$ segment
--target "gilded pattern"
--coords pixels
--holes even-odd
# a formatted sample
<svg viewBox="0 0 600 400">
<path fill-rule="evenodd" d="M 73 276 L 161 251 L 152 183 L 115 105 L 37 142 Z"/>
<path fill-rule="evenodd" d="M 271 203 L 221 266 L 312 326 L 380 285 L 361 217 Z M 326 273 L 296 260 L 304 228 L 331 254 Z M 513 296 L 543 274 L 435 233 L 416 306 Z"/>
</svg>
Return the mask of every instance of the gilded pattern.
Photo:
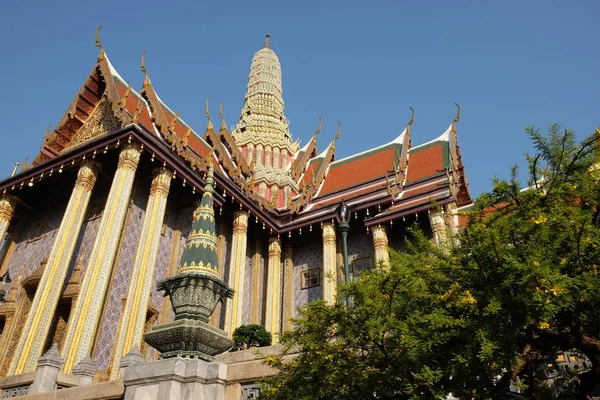
<svg viewBox="0 0 600 400">
<path fill-rule="evenodd" d="M 17 357 L 13 361 L 10 368 L 10 374 L 18 374 L 34 370 L 38 359 L 41 355 L 46 339 L 58 302 L 77 240 L 91 195 L 91 189 L 89 183 L 95 181 L 89 176 L 97 174 L 99 167 L 97 163 L 88 161 L 81 164 L 76 182 L 52 247 L 37 291 L 33 299 L 31 310 L 24 325 L 24 332 L 29 333 L 21 337 L 16 348 Z M 88 185 L 82 185 L 81 181 L 86 181 Z"/>
<path fill-rule="evenodd" d="M 254 253 L 252 259 L 253 277 L 252 300 L 252 318 L 251 323 L 256 324 L 261 324 L 261 320 L 263 297 L 262 295 L 264 286 L 262 280 L 264 276 L 263 272 L 264 266 L 264 259 L 262 255 L 262 246 L 260 241 L 256 241 L 254 245 Z"/>
<path fill-rule="evenodd" d="M 283 289 L 283 330 L 285 331 L 291 329 L 291 318 L 293 318 L 294 307 L 293 286 L 293 268 L 294 270 L 292 254 L 293 256 L 293 248 L 291 244 L 287 244 L 284 248 L 284 258 Z"/>
<path fill-rule="evenodd" d="M 387 226 L 383 225 L 371 226 L 371 230 L 373 238 L 375 261 L 376 265 L 381 265 L 385 267 L 389 266 L 389 254 L 388 245 Z"/>
<path fill-rule="evenodd" d="M 113 270 L 115 256 L 128 207 L 136 169 L 141 153 L 141 147 L 133 142 L 124 146 L 120 153 L 118 165 L 110 190 L 104 212 L 101 218 L 100 224 L 81 287 L 83 295 L 79 296 L 72 316 L 73 324 L 69 325 L 65 342 L 65 363 L 63 368 L 66 373 L 70 373 L 73 366 L 92 351 L 93 342 L 96 336 L 104 303 L 104 298 L 109 280 Z"/>
<path fill-rule="evenodd" d="M 241 210 L 234 213 L 232 247 L 230 262 L 228 285 L 234 289 L 234 298 L 230 301 L 226 302 L 226 313 L 225 332 L 231 335 L 235 329 L 243 323 L 243 298 L 244 292 L 246 254 L 248 222 L 249 214 L 245 211 Z"/>
<path fill-rule="evenodd" d="M 336 251 L 336 239 L 335 224 L 332 222 L 327 222 L 323 224 L 322 236 L 323 244 L 323 267 L 321 280 L 323 287 L 323 299 L 329 304 L 333 304 L 336 302 L 337 280 Z"/>
<path fill-rule="evenodd" d="M 148 304 L 157 256 L 160 238 L 172 173 L 164 168 L 160 168 L 153 171 L 153 177 L 140 238 L 133 267 L 132 276 L 138 278 L 131 280 L 116 342 L 115 353 L 111 367 L 111 379 L 117 379 L 119 375 L 118 363 L 121 357 L 128 353 L 134 346 L 140 348 L 145 325 L 147 312 L 145 305 Z"/>
<path fill-rule="evenodd" d="M 122 125 L 120 120 L 115 116 L 109 101 L 105 98 L 103 98 L 88 118 L 65 148 L 63 151 L 85 143 L 98 136 L 104 135 L 115 130 L 120 129 Z"/>
<path fill-rule="evenodd" d="M 280 300 L 281 292 L 281 239 L 278 237 L 272 237 L 269 239 L 268 260 L 267 283 L 267 299 L 265 321 L 265 328 L 273 334 L 273 343 L 277 343 L 280 332 L 280 312 L 281 304 Z"/>
<path fill-rule="evenodd" d="M 433 235 L 433 240 L 436 245 L 441 248 L 445 248 L 448 244 L 448 230 L 445 221 L 444 216 L 442 210 L 433 212 L 429 213 L 429 218 Z"/>
</svg>

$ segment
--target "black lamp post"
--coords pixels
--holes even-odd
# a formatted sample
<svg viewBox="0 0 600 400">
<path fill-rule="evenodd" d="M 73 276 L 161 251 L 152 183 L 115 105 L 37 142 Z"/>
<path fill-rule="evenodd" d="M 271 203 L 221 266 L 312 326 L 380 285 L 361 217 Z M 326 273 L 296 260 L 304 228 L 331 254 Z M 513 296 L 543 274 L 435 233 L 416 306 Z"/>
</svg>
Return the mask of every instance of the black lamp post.
<svg viewBox="0 0 600 400">
<path fill-rule="evenodd" d="M 0 278 L 0 302 L 3 302 L 6 294 L 5 288 L 8 283 L 12 282 L 11 278 L 10 277 L 8 269 Z"/>
<path fill-rule="evenodd" d="M 347 235 L 350 229 L 349 224 L 350 219 L 351 215 L 351 211 L 342 198 L 340 203 L 336 209 L 336 217 L 338 224 L 338 229 L 342 236 L 342 248 L 344 271 L 344 282 L 350 282 L 350 276 L 348 262 Z M 350 300 L 346 297 L 346 305 L 350 307 Z"/>
</svg>

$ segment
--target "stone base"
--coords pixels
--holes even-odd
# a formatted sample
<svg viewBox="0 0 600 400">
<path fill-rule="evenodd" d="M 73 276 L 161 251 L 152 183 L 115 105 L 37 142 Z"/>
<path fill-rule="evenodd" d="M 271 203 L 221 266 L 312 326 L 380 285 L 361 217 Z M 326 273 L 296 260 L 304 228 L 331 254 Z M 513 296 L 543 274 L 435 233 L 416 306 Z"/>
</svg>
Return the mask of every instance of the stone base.
<svg viewBox="0 0 600 400">
<path fill-rule="evenodd" d="M 219 354 L 227 350 L 233 346 L 234 342 L 228 338 L 222 330 L 215 328 L 204 322 L 196 320 L 180 319 L 171 323 L 163 324 L 153 327 L 148 333 L 144 334 L 144 341 L 161 353 L 161 358 L 165 359 L 175 357 L 183 357 L 198 358 L 207 361 L 213 361 L 215 355 Z"/>
<path fill-rule="evenodd" d="M 135 364 L 122 369 L 121 377 L 126 387 L 125 399 L 132 400 L 197 400 L 225 400 L 227 365 L 220 362 L 207 363 L 197 359 L 187 359 L 178 357 L 146 363 Z"/>
</svg>

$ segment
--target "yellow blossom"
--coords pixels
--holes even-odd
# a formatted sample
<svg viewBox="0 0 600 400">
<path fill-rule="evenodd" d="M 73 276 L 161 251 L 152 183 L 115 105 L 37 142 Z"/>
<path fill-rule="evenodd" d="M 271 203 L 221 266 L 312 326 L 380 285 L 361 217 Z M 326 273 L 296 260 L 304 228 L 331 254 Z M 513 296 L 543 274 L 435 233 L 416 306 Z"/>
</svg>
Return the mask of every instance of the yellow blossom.
<svg viewBox="0 0 600 400">
<path fill-rule="evenodd" d="M 540 322 L 538 325 L 538 327 L 539 329 L 544 330 L 548 329 L 551 326 L 546 322 Z"/>
<path fill-rule="evenodd" d="M 531 263 L 533 267 L 538 267 L 540 264 L 540 262 L 536 260 L 537 261 L 534 261 Z"/>
<path fill-rule="evenodd" d="M 476 298 L 473 297 L 469 290 L 466 290 L 464 293 L 464 297 L 463 301 L 469 304 L 476 304 L 477 302 Z"/>
<path fill-rule="evenodd" d="M 270 366 L 273 366 L 276 362 L 277 361 L 275 357 L 272 355 L 270 355 L 265 358 L 264 363 Z"/>
<path fill-rule="evenodd" d="M 586 244 L 590 244 L 592 241 L 591 237 L 589 236 L 587 236 L 584 240 L 584 241 Z"/>
<path fill-rule="evenodd" d="M 531 222 L 534 222 L 535 224 L 539 224 L 547 222 L 547 217 L 542 214 L 536 217 L 532 217 L 531 219 Z"/>
<path fill-rule="evenodd" d="M 567 260 L 566 259 L 562 259 L 560 263 L 562 265 L 566 265 L 567 264 Z"/>
<path fill-rule="evenodd" d="M 561 286 L 557 285 L 556 285 L 549 289 L 549 290 L 554 296 L 558 296 L 557 295 L 563 292 L 563 288 Z"/>
</svg>

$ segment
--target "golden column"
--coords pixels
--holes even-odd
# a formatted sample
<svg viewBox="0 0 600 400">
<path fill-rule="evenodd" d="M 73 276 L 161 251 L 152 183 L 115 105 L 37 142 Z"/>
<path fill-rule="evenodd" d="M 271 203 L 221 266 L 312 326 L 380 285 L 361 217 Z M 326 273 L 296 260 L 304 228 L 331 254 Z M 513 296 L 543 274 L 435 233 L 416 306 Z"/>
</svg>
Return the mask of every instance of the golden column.
<svg viewBox="0 0 600 400">
<path fill-rule="evenodd" d="M 262 307 L 261 296 L 263 286 L 261 280 L 260 267 L 261 269 L 261 261 L 262 247 L 261 243 L 258 239 L 255 243 L 253 259 L 252 263 L 253 265 L 253 281 L 252 304 L 252 324 L 261 324 L 261 311 Z"/>
<path fill-rule="evenodd" d="M 141 153 L 141 147 L 134 143 L 129 143 L 123 147 L 119 156 L 118 166 L 107 198 L 106 205 L 99 226 L 98 231 L 85 273 L 78 299 L 68 328 L 63 349 L 65 360 L 63 369 L 65 373 L 71 373 L 72 367 L 85 357 L 91 353 L 100 320 L 109 281 L 113 269 L 120 236 L 127 211 L 135 174 Z"/>
<path fill-rule="evenodd" d="M 291 243 L 289 243 L 284 246 L 284 251 L 283 298 L 283 313 L 282 317 L 283 321 L 283 330 L 291 330 L 291 320 L 293 317 L 294 308 L 293 287 L 293 248 Z"/>
<path fill-rule="evenodd" d="M 4 365 L 5 360 L 16 330 L 15 315 L 17 306 L 16 303 L 18 289 L 21 287 L 21 276 L 19 276 L 12 286 L 0 308 L 0 315 L 5 317 L 3 332 L 0 338 L 0 366 Z M 3 375 L 0 371 L 0 376 L 4 376 Z M 21 294 L 25 296 L 25 293 Z"/>
<path fill-rule="evenodd" d="M 226 307 L 225 332 L 231 336 L 234 330 L 242 324 L 243 300 L 244 292 L 245 272 L 246 256 L 247 236 L 249 212 L 241 210 L 234 213 L 233 230 L 229 272 L 228 285 L 235 291 L 234 296 L 232 301 L 226 303 Z"/>
<path fill-rule="evenodd" d="M 433 235 L 433 241 L 438 247 L 443 249 L 448 247 L 448 230 L 444 218 L 443 211 L 439 210 L 440 211 L 433 211 L 429 213 L 429 217 Z"/>
<path fill-rule="evenodd" d="M 280 286 L 281 272 L 281 239 L 278 237 L 272 237 L 269 239 L 268 258 L 267 285 L 266 292 L 266 305 L 265 326 L 266 330 L 270 331 L 273 337 L 273 344 L 277 343 L 280 332 L 280 302 L 281 290 Z"/>
<path fill-rule="evenodd" d="M 322 278 L 323 290 L 323 298 L 327 304 L 335 304 L 336 300 L 337 284 L 338 279 L 337 275 L 336 256 L 336 239 L 335 224 L 332 222 L 324 222 L 322 231 L 323 251 L 323 274 Z"/>
<path fill-rule="evenodd" d="M 380 265 L 384 267 L 389 267 L 389 254 L 388 245 L 387 226 L 383 225 L 378 225 L 376 226 L 372 226 L 371 230 L 373 238 L 375 261 L 376 266 Z"/>
<path fill-rule="evenodd" d="M 77 179 L 60 225 L 58 229 L 41 279 L 36 292 L 25 324 L 15 352 L 15 356 L 9 370 L 9 376 L 35 370 L 37 359 L 41 356 L 62 290 L 77 240 L 96 179 L 99 168 L 97 163 L 85 160 L 80 167 L 77 175 Z"/>
<path fill-rule="evenodd" d="M 2 241 L 7 231 L 13 216 L 18 200 L 18 198 L 12 195 L 6 194 L 0 195 L 0 241 Z"/>
<path fill-rule="evenodd" d="M 141 234 L 136 253 L 132 274 L 132 279 L 130 285 L 116 343 L 115 355 L 112 359 L 111 372 L 111 379 L 117 379 L 119 375 L 119 364 L 121 357 L 128 353 L 133 347 L 139 348 L 142 340 L 146 318 L 148 301 L 152 290 L 151 286 L 156 262 L 162 227 L 172 175 L 172 172 L 165 168 L 158 168 L 153 171 L 153 178 L 143 223 Z"/>
</svg>

